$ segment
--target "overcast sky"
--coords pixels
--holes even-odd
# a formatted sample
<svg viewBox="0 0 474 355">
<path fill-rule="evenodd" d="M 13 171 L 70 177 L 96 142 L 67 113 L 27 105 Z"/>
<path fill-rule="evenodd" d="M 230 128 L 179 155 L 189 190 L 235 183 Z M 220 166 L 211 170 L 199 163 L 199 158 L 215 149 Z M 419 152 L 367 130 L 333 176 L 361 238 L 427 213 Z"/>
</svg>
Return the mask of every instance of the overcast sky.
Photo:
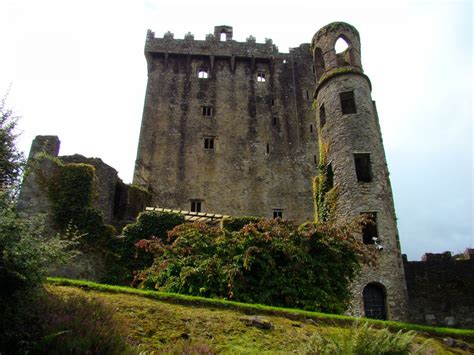
<svg viewBox="0 0 474 355">
<path fill-rule="evenodd" d="M 0 0 L 0 93 L 5 93 L 11 83 L 8 103 L 21 118 L 19 125 L 22 132 L 20 148 L 27 153 L 35 135 L 58 135 L 61 141 L 61 155 L 79 153 L 86 156 L 99 157 L 118 170 L 124 182 L 131 182 L 138 140 L 147 76 L 143 50 L 147 29 L 152 29 L 159 38 L 169 29 L 179 39 L 189 31 L 202 40 L 217 25 L 229 25 L 234 27 L 234 40 L 243 41 L 250 35 L 254 35 L 259 43 L 270 37 L 282 53 L 309 41 L 319 28 L 333 21 L 345 21 L 359 29 L 362 46 L 362 60 L 365 72 L 371 78 L 373 89 L 372 96 L 377 104 L 394 195 L 403 252 L 411 259 L 419 259 L 424 252 L 462 251 L 467 247 L 473 247 L 473 131 L 472 120 L 473 46 L 472 5 L 470 0 L 433 1 L 342 1 L 328 0 L 256 1 L 242 0 L 238 1 L 126 0 Z"/>
</svg>

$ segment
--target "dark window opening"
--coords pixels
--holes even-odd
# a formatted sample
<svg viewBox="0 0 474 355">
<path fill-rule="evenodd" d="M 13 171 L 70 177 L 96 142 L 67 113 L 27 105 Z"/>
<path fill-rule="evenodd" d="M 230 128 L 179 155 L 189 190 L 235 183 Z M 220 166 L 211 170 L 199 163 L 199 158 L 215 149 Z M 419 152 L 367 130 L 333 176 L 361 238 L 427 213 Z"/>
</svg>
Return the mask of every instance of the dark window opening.
<svg viewBox="0 0 474 355">
<path fill-rule="evenodd" d="M 206 137 L 208 138 L 204 138 L 204 149 L 211 150 L 215 149 L 214 148 L 214 138 L 212 137 Z"/>
<path fill-rule="evenodd" d="M 208 117 L 212 116 L 212 107 L 210 106 L 203 106 L 202 109 L 202 115 L 204 116 L 208 116 Z"/>
<path fill-rule="evenodd" d="M 261 72 L 260 72 L 258 73 L 257 74 L 257 82 L 266 82 L 266 80 L 265 73 Z"/>
<path fill-rule="evenodd" d="M 367 220 L 365 221 L 362 229 L 363 243 L 366 244 L 375 244 L 376 240 L 378 239 L 377 218 L 376 212 L 365 212 L 361 214 L 365 216 L 366 216 Z"/>
<path fill-rule="evenodd" d="M 309 92 L 310 91 L 306 90 L 306 98 L 309 102 Z"/>
<path fill-rule="evenodd" d="M 310 124 L 310 133 L 313 133 L 313 126 L 314 125 Z"/>
<path fill-rule="evenodd" d="M 271 100 L 271 105 L 274 106 L 275 104 L 275 102 L 273 98 Z"/>
<path fill-rule="evenodd" d="M 366 153 L 361 153 L 357 154 L 354 154 L 354 158 L 356 171 L 357 179 L 360 182 L 371 182 L 372 180 L 370 154 Z"/>
<path fill-rule="evenodd" d="M 314 163 L 317 164 L 317 156 L 315 155 L 313 155 Z"/>
<path fill-rule="evenodd" d="M 274 116 L 273 119 L 273 126 L 276 126 L 277 124 L 277 117 Z"/>
<path fill-rule="evenodd" d="M 341 108 L 343 114 L 348 114 L 357 113 L 356 108 L 354 96 L 354 92 L 352 91 L 348 91 L 346 92 L 341 92 L 340 94 Z"/>
<path fill-rule="evenodd" d="M 280 209 L 274 209 L 273 212 L 273 216 L 274 220 L 276 218 L 282 218 L 282 210 Z"/>
<path fill-rule="evenodd" d="M 269 144 L 266 144 L 266 151 L 268 155 L 270 150 L 269 148 Z"/>
<path fill-rule="evenodd" d="M 326 173 L 328 189 L 332 189 L 334 185 L 333 179 L 334 181 L 334 175 L 332 165 L 332 163 L 328 163 L 330 164 L 327 164 L 327 169 Z"/>
<path fill-rule="evenodd" d="M 366 286 L 363 291 L 363 298 L 365 317 L 370 318 L 383 320 L 387 319 L 386 311 L 385 298 L 385 294 L 383 286 L 375 283 L 371 283 Z"/>
<path fill-rule="evenodd" d="M 312 68 L 312 72 L 315 73 L 315 67 L 313 64 Z"/>
<path fill-rule="evenodd" d="M 203 68 L 199 68 L 201 69 L 198 69 L 198 78 L 203 79 L 208 79 L 208 70 Z"/>
<path fill-rule="evenodd" d="M 321 105 L 319 111 L 320 125 L 321 129 L 326 123 L 326 114 L 324 106 L 324 105 L 325 104 Z"/>
<path fill-rule="evenodd" d="M 197 200 L 192 200 L 191 203 L 191 212 L 201 212 L 201 201 Z"/>
</svg>

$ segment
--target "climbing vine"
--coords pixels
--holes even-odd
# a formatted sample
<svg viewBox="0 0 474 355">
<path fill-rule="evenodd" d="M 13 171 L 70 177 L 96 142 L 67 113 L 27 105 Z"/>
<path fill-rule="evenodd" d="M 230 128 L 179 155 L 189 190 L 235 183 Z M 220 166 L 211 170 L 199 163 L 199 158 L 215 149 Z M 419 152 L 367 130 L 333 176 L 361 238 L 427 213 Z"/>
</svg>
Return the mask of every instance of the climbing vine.
<svg viewBox="0 0 474 355">
<path fill-rule="evenodd" d="M 333 176 L 332 165 L 328 162 L 329 144 L 323 140 L 320 129 L 319 132 L 319 154 L 318 175 L 313 178 L 313 201 L 315 213 L 314 219 L 316 223 L 323 222 L 333 223 L 336 217 L 337 201 L 339 190 L 338 186 L 333 184 Z"/>
</svg>

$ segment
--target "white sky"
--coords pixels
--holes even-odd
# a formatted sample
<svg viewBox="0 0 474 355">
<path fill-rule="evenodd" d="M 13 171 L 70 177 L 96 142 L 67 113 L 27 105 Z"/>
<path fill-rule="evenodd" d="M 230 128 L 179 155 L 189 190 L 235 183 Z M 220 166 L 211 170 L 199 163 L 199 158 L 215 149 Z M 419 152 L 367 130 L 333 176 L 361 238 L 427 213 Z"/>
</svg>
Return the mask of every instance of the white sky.
<svg viewBox="0 0 474 355">
<path fill-rule="evenodd" d="M 467 247 L 474 247 L 473 230 L 473 179 L 472 72 L 473 48 L 472 5 L 470 0 L 434 1 L 340 1 L 330 0 L 256 1 L 242 0 L 233 2 L 205 0 L 198 1 L 124 0 L 0 0 L 0 95 L 12 84 L 8 104 L 22 117 L 19 123 L 22 134 L 20 148 L 27 153 L 35 135 L 58 135 L 62 143 L 60 155 L 77 153 L 100 158 L 117 169 L 124 182 L 131 182 L 137 145 L 147 78 L 143 50 L 147 28 L 152 29 L 159 38 L 169 29 L 179 39 L 190 30 L 198 40 L 213 32 L 214 25 L 229 25 L 234 27 L 234 40 L 243 41 L 251 34 L 261 43 L 267 37 L 272 39 L 282 52 L 311 40 L 314 33 L 321 27 L 333 21 L 344 21 L 356 26 L 361 36 L 363 65 L 366 74 L 371 78 L 373 89 L 372 97 L 377 103 L 394 194 L 403 253 L 411 259 L 419 259 L 424 252 L 462 251 Z"/>
</svg>

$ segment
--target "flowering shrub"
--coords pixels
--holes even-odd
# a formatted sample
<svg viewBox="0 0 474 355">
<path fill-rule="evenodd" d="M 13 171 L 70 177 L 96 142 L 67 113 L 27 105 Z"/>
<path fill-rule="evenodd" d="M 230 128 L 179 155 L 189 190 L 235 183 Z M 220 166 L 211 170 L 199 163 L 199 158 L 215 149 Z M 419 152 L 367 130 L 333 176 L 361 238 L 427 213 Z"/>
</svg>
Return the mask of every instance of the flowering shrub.
<svg viewBox="0 0 474 355">
<path fill-rule="evenodd" d="M 298 226 L 289 221 L 277 220 L 263 220 L 245 225 L 242 229 L 233 232 L 199 223 L 179 225 L 168 233 L 167 242 L 161 239 L 141 240 L 136 246 L 155 255 L 153 266 L 136 275 L 134 282 L 136 286 L 164 291 L 211 297 L 221 297 L 238 301 L 337 313 L 342 313 L 346 308 L 350 295 L 348 287 L 360 267 L 360 261 L 369 262 L 372 258 L 361 242 L 354 238 L 354 233 L 361 228 L 359 221 L 339 226 L 309 223 Z"/>
</svg>

